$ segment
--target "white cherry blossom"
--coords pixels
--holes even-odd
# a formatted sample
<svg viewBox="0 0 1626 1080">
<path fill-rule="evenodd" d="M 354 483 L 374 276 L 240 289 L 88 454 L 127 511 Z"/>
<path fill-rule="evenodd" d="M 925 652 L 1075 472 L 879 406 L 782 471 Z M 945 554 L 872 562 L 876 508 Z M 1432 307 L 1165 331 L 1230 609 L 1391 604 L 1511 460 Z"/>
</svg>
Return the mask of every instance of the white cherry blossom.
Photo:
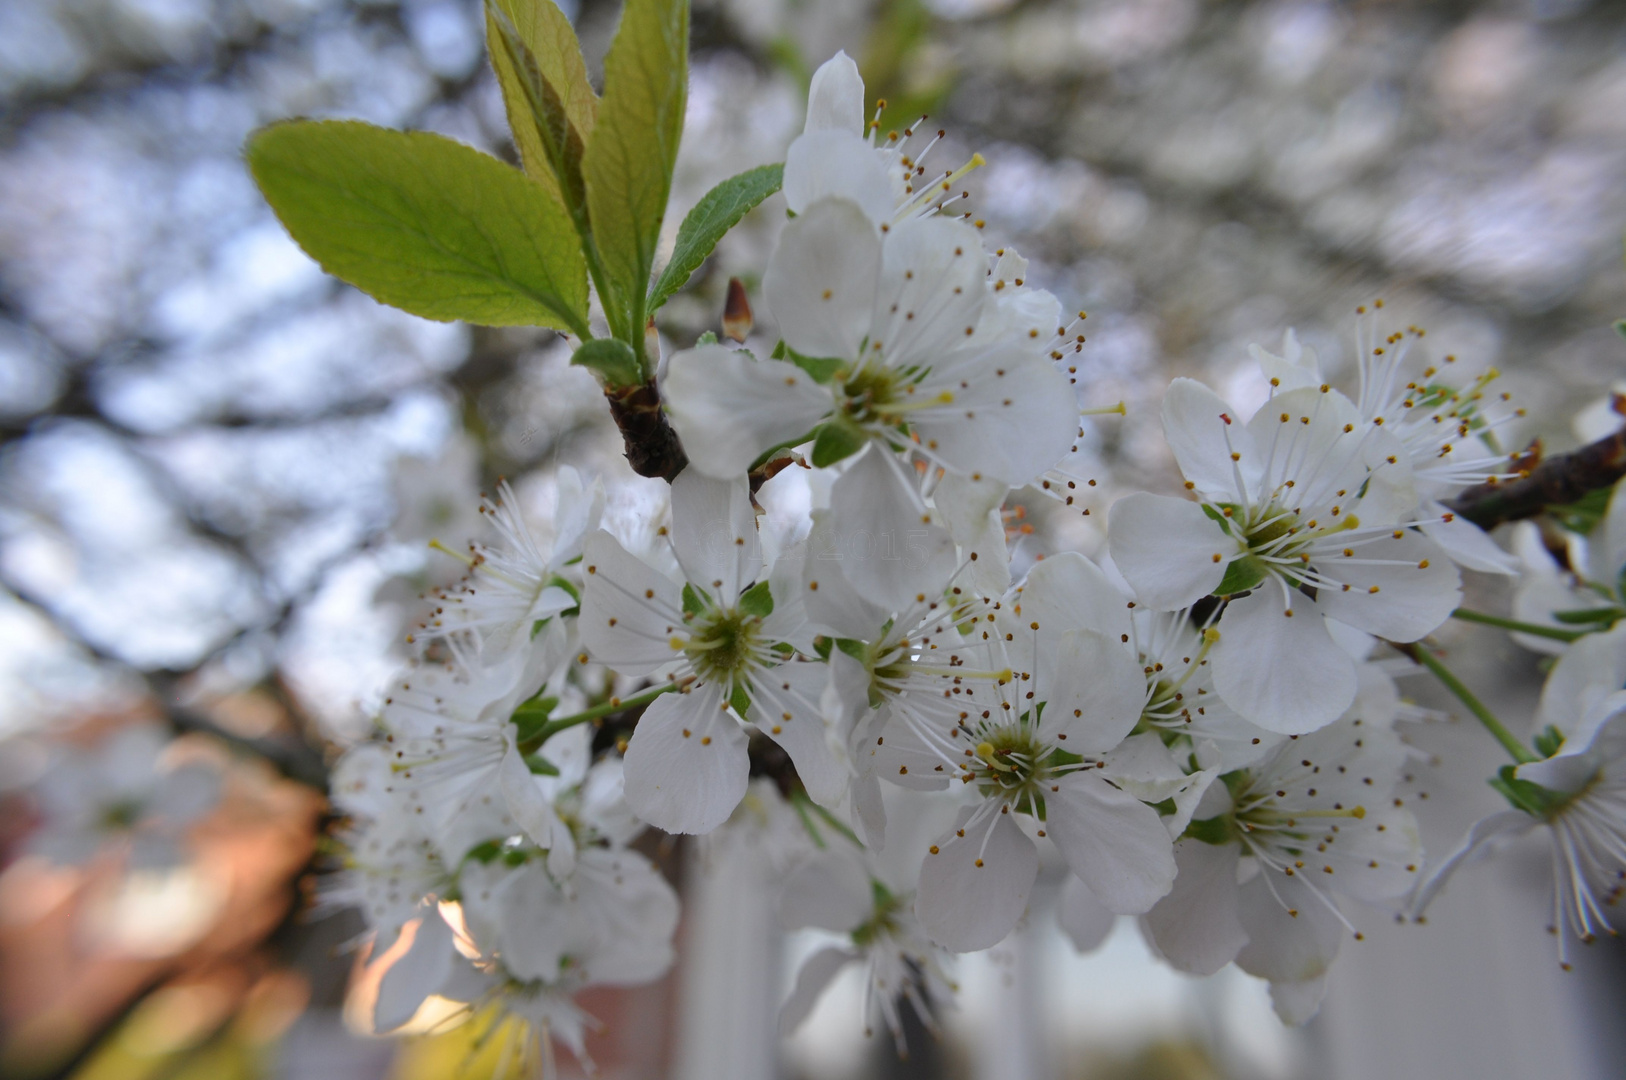
<svg viewBox="0 0 1626 1080">
<path fill-rule="evenodd" d="M 746 720 L 787 749 L 811 795 L 822 802 L 839 801 L 846 779 L 830 752 L 820 702 L 829 673 L 822 664 L 786 660 L 800 646 L 813 651 L 793 580 L 772 581 L 764 572 L 746 481 L 716 482 L 690 469 L 674 480 L 672 546 L 687 581 L 674 581 L 627 552 L 613 537 L 601 530 L 587 537 L 583 563 L 586 580 L 581 619 L 582 640 L 591 656 L 625 676 L 657 675 L 676 690 L 655 700 L 643 714 L 627 748 L 624 772 L 627 802 L 641 818 L 669 832 L 706 833 L 724 822 L 745 793 L 748 771 Z"/>
<path fill-rule="evenodd" d="M 1175 611 L 1211 594 L 1229 597 L 1215 626 L 1221 637 L 1211 653 L 1216 691 L 1250 722 L 1286 735 L 1313 731 L 1336 719 L 1355 699 L 1355 661 L 1336 644 L 1325 623 L 1334 620 L 1394 641 L 1413 641 L 1436 628 L 1456 608 L 1460 595 L 1457 570 L 1435 544 L 1383 511 L 1372 521 L 1360 493 L 1384 470 L 1406 471 L 1389 435 L 1362 420 L 1351 403 L 1334 391 L 1310 387 L 1278 394 L 1244 426 L 1231 407 L 1198 382 L 1177 378 L 1163 401 L 1164 430 L 1196 502 L 1139 492 L 1117 501 L 1109 514 L 1109 543 L 1114 562 L 1144 604 Z"/>
</svg>

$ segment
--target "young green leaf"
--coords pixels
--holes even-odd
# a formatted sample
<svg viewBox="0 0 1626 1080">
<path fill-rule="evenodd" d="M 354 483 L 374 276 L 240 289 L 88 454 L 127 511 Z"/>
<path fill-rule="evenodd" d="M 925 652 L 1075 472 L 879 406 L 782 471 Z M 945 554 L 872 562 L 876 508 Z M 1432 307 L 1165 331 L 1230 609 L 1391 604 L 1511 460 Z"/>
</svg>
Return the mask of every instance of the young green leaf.
<svg viewBox="0 0 1626 1080">
<path fill-rule="evenodd" d="M 518 170 L 458 142 L 430 133 L 393 131 L 354 121 L 297 121 L 274 124 L 252 135 L 246 147 L 247 162 L 260 189 L 294 239 L 328 271 L 379 300 L 425 318 L 491 325 L 541 325 L 586 334 L 587 290 L 584 260 L 575 234 L 559 202 Z"/>
<path fill-rule="evenodd" d="M 487 42 L 501 89 L 510 126 L 526 172 L 556 196 L 584 227 L 587 221 L 580 160 L 596 122 L 598 99 L 590 84 L 574 29 L 554 0 L 487 0 Z"/>
<path fill-rule="evenodd" d="M 638 386 L 643 381 L 638 368 L 636 356 L 626 343 L 613 338 L 597 338 L 584 343 L 572 357 L 572 364 L 589 368 L 597 372 L 607 385 L 614 387 Z"/>
<path fill-rule="evenodd" d="M 764 580 L 757 583 L 740 595 L 738 603 L 739 609 L 749 614 L 764 618 L 773 613 L 774 603 L 768 581 Z"/>
<path fill-rule="evenodd" d="M 686 216 L 679 229 L 673 254 L 651 292 L 646 309 L 651 314 L 685 284 L 725 234 L 739 222 L 745 214 L 781 188 L 783 165 L 770 164 L 746 171 L 720 183 L 705 195 Z"/>
<path fill-rule="evenodd" d="M 864 447 L 868 437 L 863 431 L 851 423 L 836 418 L 820 425 L 817 431 L 812 452 L 812 462 L 816 467 L 823 468 L 836 463 L 856 453 Z"/>
<path fill-rule="evenodd" d="M 689 20 L 688 0 L 626 0 L 618 31 L 605 59 L 605 93 L 599 104 L 596 127 L 583 156 L 582 167 L 593 237 L 607 280 L 600 283 L 606 313 L 616 337 L 641 344 L 645 318 L 644 304 L 682 130 L 686 99 Z"/>
</svg>

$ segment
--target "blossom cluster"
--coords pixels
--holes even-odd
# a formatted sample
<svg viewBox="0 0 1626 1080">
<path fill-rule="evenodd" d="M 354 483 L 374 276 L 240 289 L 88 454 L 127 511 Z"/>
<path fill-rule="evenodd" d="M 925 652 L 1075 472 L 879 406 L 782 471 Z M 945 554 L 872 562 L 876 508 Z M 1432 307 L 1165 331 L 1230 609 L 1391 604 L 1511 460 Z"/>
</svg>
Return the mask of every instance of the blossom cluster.
<svg viewBox="0 0 1626 1080">
<path fill-rule="evenodd" d="M 879 139 L 855 64 L 840 53 L 814 74 L 804 132 L 789 148 L 782 178 L 789 219 L 761 280 L 780 338 L 768 356 L 708 339 L 666 358 L 658 373 L 662 408 L 687 457 L 656 520 L 633 536 L 606 518 L 603 485 L 562 467 L 550 535 L 539 540 L 506 484 L 483 508 L 491 538 L 467 546 L 465 580 L 436 594 L 411 640 L 416 656 L 385 695 L 373 738 L 347 750 L 332 775 L 344 866 L 328 877 L 322 901 L 363 911 L 373 956 L 390 956 L 374 1009 L 380 1032 L 405 1026 L 432 997 L 512 1020 L 522 1050 L 548 1056 L 556 1039 L 581 1057 L 592 1020 L 573 1000 L 580 989 L 653 981 L 671 966 L 679 902 L 642 834 L 744 835 L 776 872 L 783 922 L 841 935 L 805 962 L 781 1016 L 790 1031 L 849 963 L 867 972 L 867 1014 L 902 1041 L 906 1008 L 929 1025 L 954 996 L 951 954 L 994 947 L 1024 924 L 1042 861 L 1067 868 L 1057 919 L 1081 951 L 1099 946 L 1121 915 L 1135 917 L 1154 952 L 1178 970 L 1208 975 L 1230 964 L 1267 981 L 1279 1016 L 1297 1024 L 1317 1013 L 1332 964 L 1365 907 L 1419 916 L 1458 865 L 1508 835 L 1545 829 L 1552 841 L 1559 950 L 1611 930 L 1609 909 L 1626 890 L 1626 629 L 1626 498 L 1617 487 L 1594 530 L 1557 559 L 1534 524 L 1515 529 L 1511 554 L 1451 505 L 1465 487 L 1514 481 L 1524 466 L 1497 435 L 1521 415 L 1493 381 L 1419 359 L 1421 330 L 1389 331 L 1381 302 L 1357 312 L 1355 385 L 1339 386 L 1289 331 L 1279 353 L 1252 348 L 1268 398 L 1250 417 L 1197 380 L 1175 379 L 1161 403 L 1163 426 L 1182 486 L 1116 498 L 1096 557 L 1063 549 L 1014 561 L 1005 508 L 1015 497 L 1073 503 L 1078 440 L 1105 410 L 1080 401 L 1073 377 L 1084 340 L 1055 297 L 1027 282 L 1028 262 L 947 209 L 970 163 L 937 171 L 906 136 Z M 1401 698 L 1394 675 L 1428 668 L 1448 682 L 1515 759 L 1491 781 L 1508 803 L 1445 858 L 1427 863 L 1400 782 L 1413 753 L 1396 722 L 1428 715 Z M 1461 610 L 1464 571 L 1514 580 L 1517 641 L 1556 656 L 1530 747 L 1520 742 L 1442 666 L 1426 639 Z M 930 804 L 942 822 L 927 844 L 898 839 L 898 818 Z M 768 495 L 794 490 L 795 514 L 768 516 Z"/>
</svg>

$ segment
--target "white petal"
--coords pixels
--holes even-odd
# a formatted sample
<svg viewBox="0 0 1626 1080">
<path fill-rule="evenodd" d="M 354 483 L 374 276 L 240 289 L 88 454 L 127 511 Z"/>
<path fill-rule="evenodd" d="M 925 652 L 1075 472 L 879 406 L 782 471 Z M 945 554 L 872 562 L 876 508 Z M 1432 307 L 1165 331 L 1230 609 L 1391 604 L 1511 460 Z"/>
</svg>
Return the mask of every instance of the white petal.
<svg viewBox="0 0 1626 1080">
<path fill-rule="evenodd" d="M 1046 794 L 1046 830 L 1072 869 L 1107 907 L 1120 914 L 1138 914 L 1149 910 L 1172 886 L 1176 872 L 1170 837 L 1155 810 L 1090 772 L 1070 774 Z"/>
<path fill-rule="evenodd" d="M 1070 453 L 1079 431 L 1079 414 L 1073 387 L 1048 359 L 1027 354 L 1021 346 L 1009 343 L 988 352 L 976 365 L 960 365 L 952 372 L 936 373 L 922 384 L 921 392 L 941 393 L 953 398 L 943 405 L 913 414 L 912 425 L 929 451 L 949 467 L 972 476 L 987 475 L 1013 486 L 1025 485 Z"/>
<path fill-rule="evenodd" d="M 855 951 L 835 946 L 827 946 L 808 958 L 799 969 L 795 986 L 781 1008 L 779 1019 L 780 1036 L 788 1036 L 797 1030 L 814 1008 L 830 983 L 844 966 L 861 958 Z"/>
<path fill-rule="evenodd" d="M 1326 991 L 1326 975 L 1317 978 L 1296 982 L 1271 982 L 1270 990 L 1273 1007 L 1279 1018 L 1285 1025 L 1298 1026 L 1308 1022 L 1317 1014 Z"/>
<path fill-rule="evenodd" d="M 1611 693 L 1626 685 L 1626 624 L 1604 633 L 1589 635 L 1573 643 L 1552 668 L 1541 693 L 1539 716 L 1542 725 L 1552 725 L 1565 735 L 1567 741 L 1586 741 L 1592 733 L 1579 731 L 1581 719 Z"/>
<path fill-rule="evenodd" d="M 1488 845 L 1500 838 L 1523 833 L 1540 823 L 1522 811 L 1509 809 L 1489 816 L 1475 823 L 1459 845 L 1444 859 L 1434 866 L 1426 880 L 1421 884 L 1409 907 L 1413 917 L 1422 915 L 1439 891 L 1459 867 L 1485 851 Z"/>
<path fill-rule="evenodd" d="M 1438 503 L 1428 503 L 1419 508 L 1425 522 L 1420 527 L 1424 535 L 1444 549 L 1452 560 L 1464 568 L 1481 572 L 1513 576 L 1518 576 L 1520 564 L 1517 556 L 1503 549 L 1482 529 L 1458 515 L 1450 514 Z"/>
<path fill-rule="evenodd" d="M 1254 878 L 1238 890 L 1238 919 L 1249 940 L 1236 957 L 1237 965 L 1249 973 L 1276 983 L 1303 983 L 1324 977 L 1347 931 L 1320 896 L 1299 879 L 1265 867 Z"/>
<path fill-rule="evenodd" d="M 409 950 L 396 959 L 382 977 L 374 1010 L 374 1031 L 380 1033 L 390 1031 L 409 1021 L 427 996 L 436 992 L 452 970 L 452 965 L 458 958 L 453 947 L 453 932 L 432 906 L 420 918 Z"/>
<path fill-rule="evenodd" d="M 1258 494 L 1261 465 L 1252 437 L 1233 408 L 1203 384 L 1187 378 L 1174 378 L 1163 400 L 1162 415 L 1166 438 L 1184 476 L 1200 493 L 1225 502 L 1248 502 Z M 1246 491 L 1238 491 L 1238 476 Z"/>
<path fill-rule="evenodd" d="M 1259 364 L 1262 376 L 1271 381 L 1273 389 L 1283 391 L 1319 385 L 1322 381 L 1315 351 L 1301 346 L 1292 328 L 1285 332 L 1281 356 L 1272 354 L 1257 344 L 1250 344 L 1249 353 Z"/>
<path fill-rule="evenodd" d="M 1139 721 L 1146 696 L 1146 679 L 1139 664 L 1122 643 L 1092 630 L 1069 630 L 1059 636 L 1052 660 L 1042 656 L 1036 691 L 1047 704 L 1040 725 L 1041 738 L 1055 737 L 1067 752 L 1089 755 L 1103 753 L 1117 746 Z"/>
<path fill-rule="evenodd" d="M 789 662 L 760 674 L 754 679 L 748 719 L 788 753 L 808 794 L 816 803 L 831 809 L 839 804 L 846 790 L 848 776 L 844 761 L 837 758 L 820 702 L 830 678 L 830 670 L 823 663 Z"/>
<path fill-rule="evenodd" d="M 1313 507 L 1332 505 L 1353 498 L 1368 478 L 1370 440 L 1364 435 L 1369 427 L 1354 404 L 1337 391 L 1310 388 L 1275 395 L 1247 424 L 1262 466 L 1261 486 L 1271 489 L 1292 480 L 1294 505 Z M 1381 431 L 1375 438 L 1380 444 L 1388 436 Z M 1406 469 L 1405 464 L 1398 459 L 1393 468 Z M 1254 501 L 1259 501 L 1260 491 L 1252 490 Z M 1409 482 L 1402 480 L 1397 489 L 1404 490 Z"/>
<path fill-rule="evenodd" d="M 514 724 L 506 724 L 503 729 L 506 748 L 500 763 L 498 773 L 499 786 L 510 815 L 532 841 L 544 849 L 549 848 L 553 841 L 555 817 L 550 803 L 539 788 L 536 777 L 526 765 L 515 743 Z"/>
<path fill-rule="evenodd" d="M 1332 640 L 1317 604 L 1298 592 L 1292 592 L 1289 608 L 1277 583 L 1269 579 L 1253 592 L 1229 602 L 1218 625 L 1221 638 L 1211 654 L 1216 690 L 1229 706 L 1249 721 L 1276 733 L 1292 735 L 1314 731 L 1338 719 L 1353 701 L 1357 686 L 1354 661 Z"/>
<path fill-rule="evenodd" d="M 780 883 L 779 914 L 782 924 L 790 930 L 813 927 L 844 933 L 854 930 L 869 918 L 874 907 L 870 878 L 856 850 L 843 841 L 844 849 L 819 851 L 800 862 Z"/>
<path fill-rule="evenodd" d="M 942 790 L 958 773 L 953 760 L 947 758 L 946 752 L 934 744 L 926 742 L 905 720 L 894 715 L 885 724 L 871 749 L 872 768 L 877 776 L 899 786 L 915 790 Z"/>
<path fill-rule="evenodd" d="M 846 553 L 835 530 L 832 511 L 816 510 L 812 512 L 813 526 L 809 541 L 809 554 L 805 565 L 804 604 L 810 619 L 818 628 L 832 636 L 867 640 L 877 634 L 891 612 L 890 608 L 883 609 L 853 586 L 845 573 Z"/>
<path fill-rule="evenodd" d="M 871 309 L 880 265 L 881 244 L 878 232 L 856 204 L 844 199 L 824 199 L 786 225 L 764 275 L 763 292 L 785 343 L 805 356 L 838 358 L 849 362 L 857 359 L 860 343 L 869 335 Z"/>
<path fill-rule="evenodd" d="M 831 486 L 831 523 L 837 554 L 848 581 L 872 602 L 894 613 L 942 592 L 955 566 L 955 548 L 949 532 L 932 520 L 907 467 L 887 449 L 873 442 Z"/>
<path fill-rule="evenodd" d="M 852 819 L 856 830 L 868 849 L 879 853 L 884 847 L 887 818 L 884 801 L 878 781 L 872 774 L 855 779 L 851 785 L 852 803 Z"/>
<path fill-rule="evenodd" d="M 959 473 L 947 473 L 933 491 L 933 503 L 959 548 L 962 561 L 970 561 L 969 573 L 956 582 L 976 595 L 990 598 L 1003 595 L 1010 585 L 1009 552 L 1000 511 L 1009 490 L 1006 484 L 992 478 L 973 480 Z"/>
<path fill-rule="evenodd" d="M 584 543 L 583 568 L 585 573 L 582 612 L 578 622 L 584 646 L 596 660 L 625 675 L 640 676 L 679 657 L 669 641 L 676 634 L 687 640 L 688 634 L 682 622 L 680 587 L 627 551 L 609 534 L 600 530 L 588 535 Z"/>
<path fill-rule="evenodd" d="M 1329 617 L 1391 641 L 1412 642 L 1439 627 L 1461 603 L 1460 573 L 1437 546 L 1416 532 L 1404 530 L 1398 538 L 1390 536 L 1359 546 L 1342 549 L 1356 553 L 1346 562 L 1333 541 L 1317 546 L 1317 571 L 1349 588 L 1345 589 L 1329 585 L 1318 589 L 1317 606 Z M 1388 565 L 1361 564 L 1359 560 L 1388 560 Z"/>
<path fill-rule="evenodd" d="M 690 462 L 697 470 L 717 479 L 728 480 L 741 475 L 769 448 L 806 435 L 832 409 L 832 394 L 795 365 L 784 361 L 753 359 L 748 353 L 708 344 L 672 355 L 661 383 L 661 394 Z"/>
<path fill-rule="evenodd" d="M 1590 590 L 1573 590 L 1566 575 L 1546 548 L 1539 527 L 1530 521 L 1514 524 L 1512 546 L 1519 559 L 1523 571 L 1515 590 L 1512 602 L 1512 617 L 1519 621 L 1568 630 L 1552 616 L 1554 612 L 1589 607 L 1606 606 L 1606 601 Z M 1556 639 L 1513 632 L 1512 639 L 1526 649 L 1552 655 L 1563 654 L 1570 646 Z"/>
<path fill-rule="evenodd" d="M 889 367 L 926 366 L 942 363 L 949 354 L 975 341 L 975 328 L 980 319 L 986 296 L 987 262 L 978 232 L 965 222 L 936 216 L 907 220 L 892 227 L 883 240 L 880 272 L 874 296 L 870 347 Z"/>
<path fill-rule="evenodd" d="M 642 819 L 670 833 L 708 834 L 727 819 L 744 795 L 749 781 L 748 739 L 733 716 L 724 709 L 720 691 L 715 686 L 702 686 L 689 693 L 669 694 L 657 699 L 643 714 L 628 745 L 624 763 L 625 793 L 628 804 Z"/>
<path fill-rule="evenodd" d="M 1228 565 L 1238 554 L 1236 542 L 1194 502 L 1146 493 L 1136 493 L 1115 501 L 1109 512 L 1109 548 L 1114 565 L 1135 590 L 1139 603 L 1162 611 L 1187 607 L 1219 586 Z"/>
<path fill-rule="evenodd" d="M 1022 613 L 1049 632 L 1082 629 L 1094 630 L 1112 639 L 1119 639 L 1130 632 L 1129 597 L 1122 593 L 1102 569 L 1078 552 L 1062 552 L 1046 557 L 1029 572 L 1021 596 Z"/>
<path fill-rule="evenodd" d="M 1058 904 L 1057 923 L 1079 952 L 1088 953 L 1099 947 L 1115 926 L 1118 916 L 1099 901 L 1084 883 L 1074 875 L 1068 875 Z"/>
<path fill-rule="evenodd" d="M 1176 969 L 1198 975 L 1212 975 L 1232 960 L 1249 939 L 1237 916 L 1237 873 L 1240 848 L 1238 844 L 1213 845 L 1189 838 L 1176 841 L 1173 851 L 1178 871 L 1172 890 L 1142 917 L 1142 926 L 1160 954 Z"/>
<path fill-rule="evenodd" d="M 686 468 L 671 483 L 672 535 L 674 552 L 689 581 L 704 589 L 725 606 L 731 606 L 746 587 L 758 579 L 764 568 L 748 482 L 743 472 L 728 480 L 712 479 L 696 469 Z"/>
<path fill-rule="evenodd" d="M 1010 814 L 980 807 L 963 809 L 956 820 L 956 829 L 964 832 L 964 837 L 951 830 L 938 843 L 936 853 L 928 853 L 921 867 L 915 912 L 926 934 L 939 945 L 961 953 L 989 948 L 1005 938 L 1023 915 L 1038 868 L 1038 855 L 1033 843 L 1014 822 Z M 979 810 L 983 812 L 973 823 L 972 816 Z"/>
<path fill-rule="evenodd" d="M 824 129 L 807 132 L 795 139 L 787 150 L 783 186 L 787 206 L 793 213 L 804 216 L 823 199 L 839 199 L 848 203 L 874 227 L 890 221 L 896 212 L 897 191 L 885 168 L 881 155 L 877 154 L 866 139 L 849 132 Z"/>
<path fill-rule="evenodd" d="M 865 87 L 856 63 L 843 51 L 839 51 L 815 70 L 809 86 L 807 111 L 804 132 L 827 129 L 847 132 L 861 136 L 865 134 Z"/>
</svg>

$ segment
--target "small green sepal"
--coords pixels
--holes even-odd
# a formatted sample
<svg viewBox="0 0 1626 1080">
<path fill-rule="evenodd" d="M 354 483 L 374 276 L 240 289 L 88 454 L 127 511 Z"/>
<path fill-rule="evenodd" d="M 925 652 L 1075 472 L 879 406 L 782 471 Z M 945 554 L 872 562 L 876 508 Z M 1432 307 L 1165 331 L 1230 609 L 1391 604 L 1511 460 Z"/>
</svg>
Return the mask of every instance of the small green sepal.
<svg viewBox="0 0 1626 1080">
<path fill-rule="evenodd" d="M 643 381 L 635 354 L 629 345 L 615 338 L 598 338 L 583 343 L 576 351 L 572 358 L 572 364 L 592 369 L 611 387 L 639 386 Z"/>
</svg>

